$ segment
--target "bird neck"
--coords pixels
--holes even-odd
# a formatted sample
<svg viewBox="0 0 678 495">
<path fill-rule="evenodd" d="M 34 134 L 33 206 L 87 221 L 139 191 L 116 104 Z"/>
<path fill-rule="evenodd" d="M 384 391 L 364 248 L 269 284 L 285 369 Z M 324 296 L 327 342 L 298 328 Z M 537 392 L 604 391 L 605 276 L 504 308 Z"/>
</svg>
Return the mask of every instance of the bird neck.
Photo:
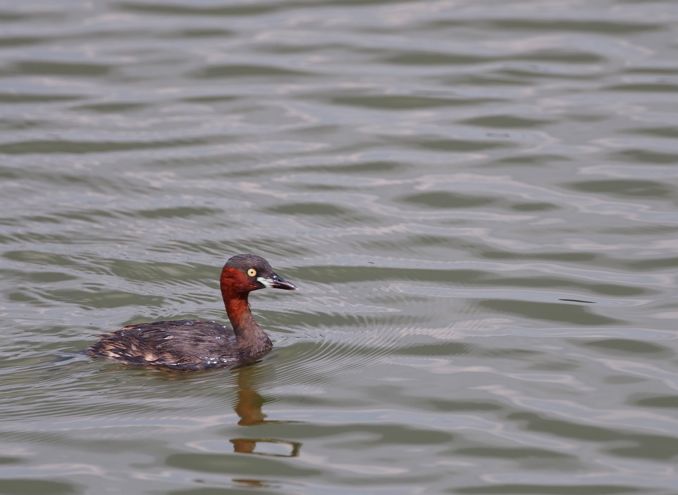
<svg viewBox="0 0 678 495">
<path fill-rule="evenodd" d="M 239 347 L 249 353 L 255 352 L 260 348 L 265 348 L 270 346 L 270 341 L 267 335 L 256 322 L 250 308 L 248 301 L 248 294 L 233 293 L 229 291 L 221 291 L 224 298 L 226 311 L 232 326 Z"/>
</svg>

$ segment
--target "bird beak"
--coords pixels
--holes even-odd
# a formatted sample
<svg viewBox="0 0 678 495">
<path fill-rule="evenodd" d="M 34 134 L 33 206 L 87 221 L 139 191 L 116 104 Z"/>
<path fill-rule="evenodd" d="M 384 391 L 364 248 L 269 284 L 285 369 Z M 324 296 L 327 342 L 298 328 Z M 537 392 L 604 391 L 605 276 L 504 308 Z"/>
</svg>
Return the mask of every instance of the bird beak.
<svg viewBox="0 0 678 495">
<path fill-rule="evenodd" d="M 271 288 L 287 290 L 296 290 L 296 286 L 292 283 L 285 280 L 277 274 L 273 273 L 270 277 L 258 277 L 257 281 L 266 287 Z"/>
</svg>

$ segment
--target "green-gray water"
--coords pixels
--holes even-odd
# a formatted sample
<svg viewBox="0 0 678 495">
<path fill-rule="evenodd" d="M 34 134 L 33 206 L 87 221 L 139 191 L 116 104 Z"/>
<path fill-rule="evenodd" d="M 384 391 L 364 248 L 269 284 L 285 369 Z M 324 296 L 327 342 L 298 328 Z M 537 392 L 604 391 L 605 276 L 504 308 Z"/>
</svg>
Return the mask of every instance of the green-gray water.
<svg viewBox="0 0 678 495">
<path fill-rule="evenodd" d="M 377 494 L 678 494 L 678 4 L 672 0 L 351 2 L 183 0 L 78 1 L 0 1 L 0 494 Z M 250 251 L 262 255 L 301 288 L 295 293 L 260 291 L 250 301 L 276 346 L 263 362 L 241 370 L 174 375 L 91 360 L 80 353 L 99 333 L 131 322 L 184 317 L 224 318 L 216 277 L 230 255 Z"/>
</svg>

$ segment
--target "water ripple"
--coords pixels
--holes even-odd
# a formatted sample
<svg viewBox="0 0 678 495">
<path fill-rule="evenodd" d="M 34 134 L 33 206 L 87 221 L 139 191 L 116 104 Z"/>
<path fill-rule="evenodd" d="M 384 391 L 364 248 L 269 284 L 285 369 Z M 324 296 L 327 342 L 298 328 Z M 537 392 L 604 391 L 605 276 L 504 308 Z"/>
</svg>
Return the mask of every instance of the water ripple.
<svg viewBox="0 0 678 495">
<path fill-rule="evenodd" d="M 179 494 L 255 490 L 265 493 L 672 493 L 676 487 L 678 354 L 675 336 L 677 273 L 676 105 L 671 97 L 678 86 L 675 44 L 678 11 L 672 2 L 584 1 L 491 3 L 434 1 L 430 2 L 207 2 L 128 0 L 103 3 L 64 0 L 7 4 L 0 9 L 0 101 L 3 107 L 0 142 L 0 314 L 4 326 L 0 355 L 3 455 L 0 459 L 0 492 L 79 493 L 115 486 L 131 493 L 153 490 Z M 238 252 L 258 252 L 300 287 L 292 294 L 262 291 L 251 297 L 253 309 L 275 343 L 275 351 L 252 367 L 208 373 L 167 373 L 90 360 L 80 352 L 101 332 L 132 321 L 190 317 L 225 319 L 218 289 L 218 271 L 227 257 Z"/>
</svg>

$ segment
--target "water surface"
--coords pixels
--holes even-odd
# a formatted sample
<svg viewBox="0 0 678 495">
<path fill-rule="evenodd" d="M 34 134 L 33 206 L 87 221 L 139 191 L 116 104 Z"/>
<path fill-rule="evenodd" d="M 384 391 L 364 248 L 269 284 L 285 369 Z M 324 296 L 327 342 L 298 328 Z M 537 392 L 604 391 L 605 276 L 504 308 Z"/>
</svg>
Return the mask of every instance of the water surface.
<svg viewBox="0 0 678 495">
<path fill-rule="evenodd" d="M 673 1 L 352 2 L 64 1 L 0 3 L 0 376 L 0 493 L 343 494 L 672 494 L 678 485 L 678 343 L 676 339 L 678 268 L 678 64 L 676 60 L 678 7 Z M 81 352 L 101 332 L 128 323 L 167 318 L 224 318 L 217 280 L 222 263 L 238 251 L 260 253 L 301 288 L 295 293 L 260 291 L 250 301 L 276 344 L 272 355 L 245 369 L 180 375 L 88 360 Z"/>
</svg>

